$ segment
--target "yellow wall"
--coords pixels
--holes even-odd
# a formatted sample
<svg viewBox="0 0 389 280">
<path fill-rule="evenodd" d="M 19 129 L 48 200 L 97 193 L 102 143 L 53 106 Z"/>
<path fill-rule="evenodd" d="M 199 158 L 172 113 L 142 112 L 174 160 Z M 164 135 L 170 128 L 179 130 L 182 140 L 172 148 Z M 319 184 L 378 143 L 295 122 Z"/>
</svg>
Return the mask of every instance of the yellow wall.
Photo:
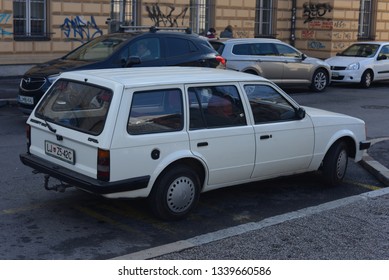
<svg viewBox="0 0 389 280">
<path fill-rule="evenodd" d="M 66 53 L 95 36 L 108 33 L 108 26 L 105 21 L 110 17 L 110 6 L 111 0 L 56 0 L 48 1 L 49 18 L 48 18 L 51 41 L 15 41 L 12 34 L 13 30 L 13 0 L 0 0 L 0 64 L 17 64 L 42 62 Z M 273 0 L 276 7 L 274 26 L 277 38 L 288 43 L 292 43 L 298 48 L 309 55 L 324 58 L 331 56 L 358 39 L 358 24 L 360 0 L 297 0 L 295 40 L 291 42 L 291 20 L 292 0 Z M 215 5 L 214 14 L 214 26 L 218 34 L 228 25 L 233 26 L 235 37 L 254 37 L 256 0 L 214 0 Z M 190 0 L 169 0 L 143 1 L 139 0 L 140 6 L 139 11 L 142 16 L 139 25 L 153 25 L 145 6 L 158 5 L 166 14 L 170 11 L 169 4 L 176 8 L 173 14 L 179 13 L 189 6 Z M 377 13 L 375 21 L 375 40 L 389 40 L 389 0 L 376 0 Z M 69 23 L 80 19 L 95 24 L 75 30 Z M 176 20 L 178 25 L 187 27 L 190 23 L 190 11 L 188 9 L 186 14 Z M 308 8 L 303 9 L 306 2 L 312 5 L 329 4 L 321 8 L 321 16 Z"/>
</svg>

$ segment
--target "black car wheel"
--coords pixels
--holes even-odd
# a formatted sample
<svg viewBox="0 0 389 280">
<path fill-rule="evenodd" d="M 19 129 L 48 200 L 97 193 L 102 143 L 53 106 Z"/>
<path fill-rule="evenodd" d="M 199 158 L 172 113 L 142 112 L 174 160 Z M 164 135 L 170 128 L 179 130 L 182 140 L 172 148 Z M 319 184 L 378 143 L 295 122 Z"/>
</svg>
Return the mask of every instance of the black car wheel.
<svg viewBox="0 0 389 280">
<path fill-rule="evenodd" d="M 373 80 L 373 74 L 371 70 L 366 70 L 363 74 L 361 78 L 360 85 L 364 88 L 368 88 L 370 87 Z"/>
<path fill-rule="evenodd" d="M 348 162 L 348 152 L 347 145 L 343 142 L 337 142 L 331 146 L 324 158 L 323 163 L 322 169 L 324 177 L 327 183 L 331 186 L 335 186 L 341 183 L 346 173 Z"/>
<path fill-rule="evenodd" d="M 176 220 L 184 218 L 198 203 L 200 192 L 200 181 L 197 175 L 193 170 L 186 166 L 177 166 L 170 169 L 157 180 L 149 197 L 150 206 L 154 214 L 158 217 L 167 220 Z"/>
<path fill-rule="evenodd" d="M 322 91 L 327 87 L 329 79 L 329 74 L 323 69 L 320 69 L 316 70 L 313 76 L 311 85 L 311 89 L 317 92 L 321 92 Z"/>
</svg>

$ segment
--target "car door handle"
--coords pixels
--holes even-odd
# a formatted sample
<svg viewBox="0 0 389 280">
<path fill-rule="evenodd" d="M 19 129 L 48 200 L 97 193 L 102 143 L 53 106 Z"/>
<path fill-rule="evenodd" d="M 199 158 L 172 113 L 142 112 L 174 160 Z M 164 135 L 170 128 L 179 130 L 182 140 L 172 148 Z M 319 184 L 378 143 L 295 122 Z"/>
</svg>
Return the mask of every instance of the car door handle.
<svg viewBox="0 0 389 280">
<path fill-rule="evenodd" d="M 261 135 L 260 138 L 260 140 L 266 140 L 272 138 L 272 135 Z"/>
<path fill-rule="evenodd" d="M 197 145 L 197 147 L 203 147 L 208 146 L 208 142 L 199 142 Z"/>
</svg>

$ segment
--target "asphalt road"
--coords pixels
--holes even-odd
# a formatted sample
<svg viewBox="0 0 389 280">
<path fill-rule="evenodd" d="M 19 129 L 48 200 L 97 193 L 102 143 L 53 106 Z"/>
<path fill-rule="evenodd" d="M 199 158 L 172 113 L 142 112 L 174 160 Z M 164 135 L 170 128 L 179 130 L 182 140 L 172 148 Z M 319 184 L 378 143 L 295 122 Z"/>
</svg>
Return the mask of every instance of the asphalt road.
<svg viewBox="0 0 389 280">
<path fill-rule="evenodd" d="M 3 165 L 0 171 L 0 259 L 109 259 L 139 252 L 183 240 L 192 240 L 199 236 L 263 221 L 319 205 L 360 195 L 385 186 L 358 164 L 351 163 L 344 184 L 337 188 L 329 188 L 323 184 L 317 174 L 308 174 L 274 180 L 215 191 L 202 195 L 199 206 L 193 214 L 186 220 L 173 223 L 166 223 L 154 219 L 145 206 L 144 201 L 110 200 L 100 198 L 72 189 L 63 193 L 46 192 L 43 188 L 43 175 L 32 175 L 31 170 L 20 163 L 18 154 L 25 151 L 24 123 L 26 119 L 14 106 L 3 105 L 0 109 L 0 154 Z M 322 108 L 359 117 L 366 121 L 368 128 L 368 137 L 372 139 L 388 136 L 388 108 L 387 85 L 380 84 L 368 90 L 364 90 L 352 87 L 331 87 L 324 93 L 311 93 L 303 89 L 285 89 L 302 105 Z M 197 258 L 234 257 L 228 253 L 234 250 L 233 241 L 226 239 L 222 246 L 194 248 L 191 255 L 166 255 L 165 258 Z M 292 235 L 291 227 L 284 232 L 290 238 L 280 239 L 274 246 L 289 246 L 289 251 L 297 247 L 296 237 L 303 233 L 310 235 L 304 229 L 318 226 L 332 214 L 328 213 L 317 221 L 303 220 Z M 261 240 L 277 234 L 269 228 L 261 233 L 260 238 L 245 233 L 237 244 L 250 244 L 253 239 Z M 352 211 L 344 215 L 351 218 L 357 226 L 359 220 L 367 224 L 365 211 Z M 327 236 L 329 241 L 338 235 L 331 236 L 332 227 L 320 229 L 316 234 Z M 295 258 L 312 258 L 315 256 L 301 253 Z M 283 258 L 288 256 L 281 253 L 267 257 Z M 375 211 L 385 213 L 386 209 L 382 207 Z M 197 251 L 207 250 L 209 255 Z M 333 244 L 339 244 L 342 240 L 336 240 Z M 306 250 L 315 250 L 307 245 Z M 244 258 L 236 254 L 235 258 Z"/>
</svg>

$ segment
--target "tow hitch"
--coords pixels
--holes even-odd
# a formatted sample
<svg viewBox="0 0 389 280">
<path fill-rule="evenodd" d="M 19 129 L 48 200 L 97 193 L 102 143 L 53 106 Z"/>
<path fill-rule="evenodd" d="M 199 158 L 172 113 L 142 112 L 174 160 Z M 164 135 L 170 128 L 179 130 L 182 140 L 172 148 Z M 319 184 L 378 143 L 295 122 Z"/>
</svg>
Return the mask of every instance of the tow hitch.
<svg viewBox="0 0 389 280">
<path fill-rule="evenodd" d="M 46 174 L 44 177 L 44 187 L 45 189 L 50 191 L 65 192 L 66 189 L 73 186 L 61 182 L 58 184 L 52 185 L 54 186 L 49 186 L 49 182 L 50 176 Z"/>
</svg>

